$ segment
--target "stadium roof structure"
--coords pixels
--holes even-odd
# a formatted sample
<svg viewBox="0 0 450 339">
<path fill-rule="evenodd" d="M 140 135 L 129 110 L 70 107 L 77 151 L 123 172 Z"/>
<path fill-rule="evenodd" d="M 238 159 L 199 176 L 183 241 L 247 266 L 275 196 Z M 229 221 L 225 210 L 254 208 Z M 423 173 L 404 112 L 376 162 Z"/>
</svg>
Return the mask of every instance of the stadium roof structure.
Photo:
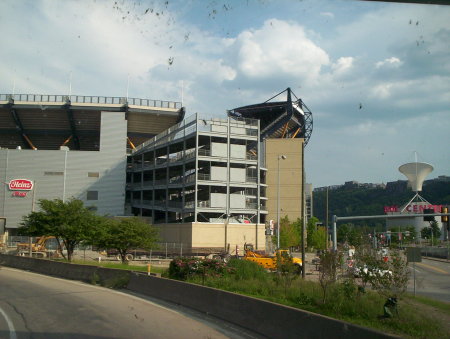
<svg viewBox="0 0 450 339">
<path fill-rule="evenodd" d="M 130 149 L 153 137 L 173 125 L 183 120 L 185 111 L 180 102 L 132 98 L 114 97 L 66 95 L 0 94 L 0 148 L 13 148 L 55 150 L 65 145 L 72 150 L 80 150 L 95 151 L 99 150 L 101 112 L 124 112 L 127 123 L 127 141 Z"/>
<path fill-rule="evenodd" d="M 290 88 L 288 88 L 262 103 L 235 108 L 228 111 L 228 116 L 238 119 L 247 118 L 256 119 L 260 121 L 261 139 L 272 138 L 304 138 L 305 147 L 311 136 L 313 128 L 313 120 L 311 112 L 301 99 L 297 98 Z M 286 94 L 286 100 L 282 101 L 274 101 L 274 99 L 278 99 L 282 94 Z"/>
</svg>

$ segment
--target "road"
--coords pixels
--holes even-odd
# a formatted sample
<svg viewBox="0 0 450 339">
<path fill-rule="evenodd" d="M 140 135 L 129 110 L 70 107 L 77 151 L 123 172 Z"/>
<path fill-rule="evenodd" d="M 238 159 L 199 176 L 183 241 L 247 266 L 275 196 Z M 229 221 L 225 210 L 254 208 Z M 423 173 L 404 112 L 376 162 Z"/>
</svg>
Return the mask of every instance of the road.
<svg viewBox="0 0 450 339">
<path fill-rule="evenodd" d="M 218 320 L 184 308 L 143 297 L 78 282 L 60 279 L 4 267 L 0 267 L 0 339 L 50 339 L 73 338 L 89 339 L 94 338 L 193 338 L 198 339 L 247 338 L 258 338 L 252 334 Z"/>
<path fill-rule="evenodd" d="M 446 262 L 432 260 L 423 258 L 421 263 L 415 263 L 415 269 L 412 262 L 409 265 L 411 272 L 411 278 L 408 287 L 408 291 L 413 292 L 414 283 L 413 276 L 414 269 L 416 274 L 416 293 L 442 301 L 450 302 L 450 263 Z"/>
</svg>

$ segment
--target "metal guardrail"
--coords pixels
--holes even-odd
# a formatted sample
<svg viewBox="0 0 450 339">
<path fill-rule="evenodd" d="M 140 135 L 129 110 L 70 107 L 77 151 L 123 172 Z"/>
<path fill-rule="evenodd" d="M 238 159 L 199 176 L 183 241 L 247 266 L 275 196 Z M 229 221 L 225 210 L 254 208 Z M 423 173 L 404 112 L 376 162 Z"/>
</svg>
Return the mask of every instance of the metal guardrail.
<svg viewBox="0 0 450 339">
<path fill-rule="evenodd" d="M 116 105 L 126 105 L 124 104 L 147 107 L 153 107 L 173 109 L 179 109 L 182 107 L 181 102 L 146 99 L 137 98 L 115 97 L 94 96 L 64 95 L 53 95 L 31 94 L 0 94 L 0 101 L 10 101 L 10 100 L 26 102 L 66 103 L 66 102 L 82 104 L 93 104 Z"/>
<path fill-rule="evenodd" d="M 450 260 L 450 248 L 448 247 L 423 247 L 420 249 L 423 256 L 437 258 Z"/>
</svg>

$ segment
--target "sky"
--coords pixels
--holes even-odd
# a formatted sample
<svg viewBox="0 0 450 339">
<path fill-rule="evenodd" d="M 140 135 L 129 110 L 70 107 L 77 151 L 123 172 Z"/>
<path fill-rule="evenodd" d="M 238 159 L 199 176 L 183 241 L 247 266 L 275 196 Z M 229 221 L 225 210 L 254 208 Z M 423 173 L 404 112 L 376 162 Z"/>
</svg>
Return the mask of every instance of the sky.
<svg viewBox="0 0 450 339">
<path fill-rule="evenodd" d="M 314 128 L 305 152 L 306 179 L 316 187 L 340 184 L 352 180 L 375 183 L 407 179 L 397 170 L 401 164 L 417 160 L 432 164 L 435 168 L 428 178 L 450 174 L 450 6 L 389 3 L 346 0 L 166 0 L 126 0 L 1 0 L 0 5 L 0 29 L 2 41 L 0 51 L 0 94 L 69 94 L 103 96 L 131 97 L 175 101 L 182 101 L 189 115 L 196 113 L 209 117 L 225 117 L 228 109 L 263 102 L 289 86 L 313 113 Z"/>
</svg>

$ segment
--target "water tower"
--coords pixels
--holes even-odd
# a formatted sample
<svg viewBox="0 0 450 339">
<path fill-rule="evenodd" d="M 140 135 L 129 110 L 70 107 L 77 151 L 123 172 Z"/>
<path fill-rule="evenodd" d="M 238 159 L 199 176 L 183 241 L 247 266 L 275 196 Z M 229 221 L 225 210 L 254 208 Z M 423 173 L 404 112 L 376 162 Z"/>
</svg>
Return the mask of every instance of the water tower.
<svg viewBox="0 0 450 339">
<path fill-rule="evenodd" d="M 433 171 L 433 166 L 427 163 L 420 162 L 416 162 L 408 163 L 404 164 L 399 167 L 399 171 L 406 176 L 411 187 L 415 194 L 411 200 L 404 207 L 401 212 L 403 212 L 406 208 L 409 205 L 415 200 L 424 202 L 429 204 L 430 203 L 420 196 L 419 192 L 423 191 L 422 190 L 423 183 L 428 174 Z"/>
</svg>

